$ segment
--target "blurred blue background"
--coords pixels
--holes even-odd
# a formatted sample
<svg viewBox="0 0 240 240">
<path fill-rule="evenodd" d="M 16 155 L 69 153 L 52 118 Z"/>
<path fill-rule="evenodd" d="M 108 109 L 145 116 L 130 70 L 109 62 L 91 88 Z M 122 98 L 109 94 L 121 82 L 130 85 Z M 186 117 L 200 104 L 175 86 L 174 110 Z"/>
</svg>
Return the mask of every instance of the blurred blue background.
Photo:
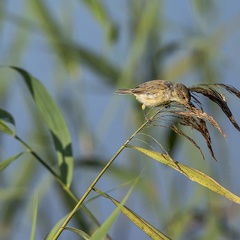
<svg viewBox="0 0 240 240">
<path fill-rule="evenodd" d="M 240 1 L 181 1 L 107 0 L 97 1 L 79 0 L 63 1 L 23 0 L 19 1 L 9 0 L 0 2 L 0 62 L 2 66 L 12 65 L 24 68 L 43 83 L 59 106 L 67 122 L 72 138 L 75 164 L 72 188 L 79 199 L 102 168 L 124 142 L 145 121 L 140 106 L 133 97 L 113 95 L 115 89 L 131 87 L 152 79 L 165 79 L 183 83 L 188 86 L 203 83 L 219 83 L 230 84 L 240 90 L 239 46 L 240 38 Z M 239 206 L 220 196 L 207 190 L 174 171 L 138 153 L 125 149 L 97 185 L 102 191 L 112 190 L 110 194 L 119 200 L 127 193 L 130 181 L 141 175 L 140 182 L 128 201 L 126 205 L 167 235 L 175 239 L 239 239 Z M 69 212 L 73 205 L 47 171 L 36 160 L 29 156 L 17 160 L 0 174 L 0 239 L 29 239 L 32 225 L 32 204 L 35 194 L 39 199 L 36 239 L 43 239 L 60 218 Z M 145 131 L 160 142 L 174 159 L 206 173 L 235 194 L 240 195 L 239 133 L 231 124 L 218 107 L 204 98 L 200 98 L 208 112 L 216 119 L 227 135 L 227 141 L 209 125 L 217 162 L 212 159 L 201 136 L 190 130 L 188 132 L 202 148 L 207 160 L 203 161 L 197 149 L 184 139 L 171 134 L 168 130 L 158 127 L 151 127 Z M 56 164 L 51 138 L 26 88 L 18 75 L 7 69 L 1 69 L 0 93 L 1 107 L 13 115 L 17 126 L 17 133 L 51 165 Z M 149 239 L 146 235 L 125 217 L 121 215 L 111 229 L 109 235 L 114 239 Z M 101 224 L 115 208 L 107 199 L 97 198 L 86 203 Z M 23 150 L 22 146 L 10 137 L 0 134 L 0 161 Z M 86 230 L 90 235 L 97 227 L 85 216 L 80 221 L 77 216 L 68 225 Z M 239 99 L 226 93 L 226 99 L 238 123 L 240 123 Z M 140 134 L 132 143 L 146 147 L 145 141 L 159 151 L 163 150 L 149 137 Z M 80 239 L 73 233 L 65 230 L 59 239 Z M 88 199 L 96 195 L 92 193 Z"/>
</svg>

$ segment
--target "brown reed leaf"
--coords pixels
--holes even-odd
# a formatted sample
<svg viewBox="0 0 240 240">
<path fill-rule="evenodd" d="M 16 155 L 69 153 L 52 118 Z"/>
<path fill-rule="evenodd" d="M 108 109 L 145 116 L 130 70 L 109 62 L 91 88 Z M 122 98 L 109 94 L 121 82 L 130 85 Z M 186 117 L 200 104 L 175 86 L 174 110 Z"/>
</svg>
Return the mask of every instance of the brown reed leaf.
<svg viewBox="0 0 240 240">
<path fill-rule="evenodd" d="M 213 117 L 209 115 L 201 109 L 196 108 L 193 104 L 186 107 L 187 110 L 185 111 L 181 111 L 177 112 L 177 114 L 187 116 L 185 117 L 190 117 L 194 118 L 195 117 L 199 119 L 206 120 L 211 123 L 213 127 L 215 127 L 226 139 L 226 134 L 224 132 L 220 127 L 219 125 Z"/>
<path fill-rule="evenodd" d="M 233 86 L 219 83 L 215 83 L 217 84 L 211 84 L 211 85 L 223 88 L 229 92 L 229 93 L 233 94 L 239 98 L 240 98 L 240 91 L 239 91 L 234 87 Z"/>
<path fill-rule="evenodd" d="M 201 109 L 196 108 L 192 103 L 191 103 L 183 105 L 184 104 L 173 104 L 168 108 L 164 109 L 161 113 L 162 117 L 160 117 L 161 122 L 165 121 L 165 122 L 164 126 L 170 128 L 174 131 L 180 135 L 184 136 L 187 139 L 197 148 L 198 148 L 200 152 L 203 157 L 203 159 L 205 159 L 204 155 L 201 149 L 193 139 L 178 128 L 176 124 L 178 123 L 178 124 L 186 126 L 191 127 L 200 133 L 203 137 L 204 138 L 210 153 L 212 157 L 216 160 L 216 158 L 213 151 L 212 146 L 211 138 L 206 124 L 206 121 L 210 122 L 214 128 L 216 128 L 225 138 L 226 136 L 225 134 L 213 117 L 209 115 L 206 113 Z M 176 121 L 172 121 L 174 120 L 168 117 L 175 117 L 173 118 L 178 120 Z M 167 117 L 167 119 L 164 118 Z"/>
<path fill-rule="evenodd" d="M 235 88 L 229 85 L 221 84 L 201 84 L 199 85 L 193 86 L 188 88 L 191 94 L 194 93 L 198 93 L 203 95 L 207 97 L 212 101 L 219 105 L 219 106 L 231 122 L 235 128 L 239 131 L 240 131 L 240 128 L 235 119 L 225 100 L 225 99 L 217 90 L 213 88 L 213 86 L 217 87 L 221 87 L 225 89 L 229 92 L 236 95 L 239 99 L 240 97 L 240 92 Z"/>
<path fill-rule="evenodd" d="M 177 127 L 176 125 L 172 125 L 172 128 L 171 129 L 175 132 L 181 136 L 185 137 L 187 139 L 197 148 L 198 148 L 198 149 L 204 160 L 205 160 L 205 159 L 204 155 L 201 149 L 197 143 L 190 137 L 178 128 Z"/>
<path fill-rule="evenodd" d="M 211 138 L 208 130 L 207 127 L 205 120 L 197 117 L 195 119 L 193 115 L 192 117 L 191 114 L 186 114 L 188 115 L 181 115 L 181 119 L 179 123 L 185 126 L 189 126 L 191 127 L 200 133 L 203 137 L 204 138 L 210 153 L 212 157 L 216 160 L 216 158 L 213 151 L 212 147 Z"/>
<path fill-rule="evenodd" d="M 209 132 L 207 128 L 206 122 L 202 119 L 200 119 L 199 122 L 199 133 L 200 131 L 205 139 L 207 145 L 210 152 L 210 153 L 214 159 L 215 161 L 216 159 L 216 158 L 213 151 L 212 146 L 211 138 Z"/>
</svg>

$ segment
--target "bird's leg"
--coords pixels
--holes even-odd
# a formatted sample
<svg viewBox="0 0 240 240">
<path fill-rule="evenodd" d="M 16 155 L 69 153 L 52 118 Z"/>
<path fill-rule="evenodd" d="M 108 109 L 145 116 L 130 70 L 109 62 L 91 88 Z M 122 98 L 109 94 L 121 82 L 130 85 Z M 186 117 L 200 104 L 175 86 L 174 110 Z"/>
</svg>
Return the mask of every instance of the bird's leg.
<svg viewBox="0 0 240 240">
<path fill-rule="evenodd" d="M 149 122 L 150 124 L 152 121 L 149 117 L 148 119 L 147 115 L 145 111 L 146 107 L 143 103 L 142 108 L 144 114 L 145 120 Z"/>
<path fill-rule="evenodd" d="M 142 108 L 142 110 L 146 121 L 150 120 L 149 119 L 146 114 L 145 109 L 146 107 L 143 103 Z"/>
</svg>

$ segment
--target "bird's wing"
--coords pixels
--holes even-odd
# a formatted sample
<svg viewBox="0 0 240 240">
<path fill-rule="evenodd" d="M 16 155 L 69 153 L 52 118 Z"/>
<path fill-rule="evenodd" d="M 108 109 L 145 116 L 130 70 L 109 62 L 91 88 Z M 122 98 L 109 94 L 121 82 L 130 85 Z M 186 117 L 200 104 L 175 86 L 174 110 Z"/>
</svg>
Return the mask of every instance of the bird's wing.
<svg viewBox="0 0 240 240">
<path fill-rule="evenodd" d="M 163 80 L 152 80 L 154 81 L 149 81 L 144 83 L 133 89 L 132 88 L 132 93 L 137 94 L 154 94 L 160 92 L 165 91 L 171 88 L 172 84 L 171 82 Z"/>
</svg>

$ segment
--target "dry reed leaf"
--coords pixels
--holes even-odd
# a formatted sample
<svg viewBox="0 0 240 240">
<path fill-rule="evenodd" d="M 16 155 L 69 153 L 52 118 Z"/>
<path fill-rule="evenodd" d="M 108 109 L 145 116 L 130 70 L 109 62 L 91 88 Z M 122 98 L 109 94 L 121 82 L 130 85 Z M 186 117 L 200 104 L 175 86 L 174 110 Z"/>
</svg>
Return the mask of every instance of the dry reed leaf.
<svg viewBox="0 0 240 240">
<path fill-rule="evenodd" d="M 205 160 L 204 154 L 203 153 L 201 149 L 197 143 L 191 138 L 186 134 L 178 128 L 177 127 L 176 125 L 173 125 L 172 128 L 173 131 L 180 135 L 185 137 L 187 139 L 197 148 L 198 148 L 198 149 L 204 160 Z"/>
<path fill-rule="evenodd" d="M 233 94 L 239 98 L 240 98 L 240 91 L 239 91 L 234 87 L 233 86 L 224 84 L 217 83 L 215 84 L 211 84 L 211 85 L 223 88 L 229 92 L 229 93 Z"/>
<path fill-rule="evenodd" d="M 195 118 L 201 119 L 205 121 L 206 120 L 211 123 L 213 127 L 215 127 L 226 139 L 226 135 L 220 127 L 219 125 L 214 118 L 205 112 L 201 109 L 199 109 L 192 105 L 190 105 L 186 107 L 186 111 L 182 111 L 177 112 L 177 114 L 188 117 L 193 117 L 191 118 L 197 117 Z"/>
<path fill-rule="evenodd" d="M 240 128 L 235 119 L 230 109 L 229 108 L 225 99 L 217 90 L 212 87 L 212 86 L 221 87 L 225 89 L 229 92 L 235 95 L 239 98 L 240 98 L 240 92 L 235 88 L 229 85 L 221 84 L 208 84 L 210 85 L 204 84 L 199 85 L 193 86 L 188 88 L 191 94 L 194 93 L 198 93 L 203 95 L 207 97 L 212 101 L 219 105 L 219 106 L 225 114 L 229 119 L 235 128 L 239 131 L 240 131 Z"/>
<path fill-rule="evenodd" d="M 191 116 L 183 115 L 182 117 L 182 121 L 181 119 L 180 124 L 191 127 L 200 133 L 203 137 L 204 138 L 210 153 L 212 157 L 216 160 L 216 158 L 213 151 L 212 147 L 211 138 L 208 130 L 207 127 L 206 123 L 204 119 L 197 119 Z"/>
</svg>

